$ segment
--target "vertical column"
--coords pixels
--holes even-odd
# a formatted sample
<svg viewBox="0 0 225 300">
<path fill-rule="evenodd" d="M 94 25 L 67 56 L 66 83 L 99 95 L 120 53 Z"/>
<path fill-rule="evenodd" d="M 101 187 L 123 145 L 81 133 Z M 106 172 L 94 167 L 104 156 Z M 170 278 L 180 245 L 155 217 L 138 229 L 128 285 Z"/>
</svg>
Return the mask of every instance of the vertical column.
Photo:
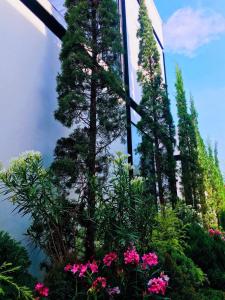
<svg viewBox="0 0 225 300">
<path fill-rule="evenodd" d="M 126 95 L 126 104 L 127 124 L 127 149 L 129 156 L 128 161 L 132 166 L 133 164 L 133 160 L 132 143 L 132 139 L 131 118 L 130 98 L 129 79 L 129 69 L 128 54 L 127 33 L 126 11 L 126 0 L 121 0 L 120 3 L 121 3 L 122 23 L 123 46 L 124 50 L 123 58 L 124 66 L 124 79 Z"/>
</svg>

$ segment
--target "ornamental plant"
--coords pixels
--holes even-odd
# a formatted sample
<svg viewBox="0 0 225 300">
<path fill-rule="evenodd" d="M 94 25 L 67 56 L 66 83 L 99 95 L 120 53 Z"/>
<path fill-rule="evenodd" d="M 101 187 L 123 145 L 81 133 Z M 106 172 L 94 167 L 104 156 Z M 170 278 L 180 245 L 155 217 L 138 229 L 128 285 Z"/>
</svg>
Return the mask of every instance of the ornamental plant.
<svg viewBox="0 0 225 300">
<path fill-rule="evenodd" d="M 102 259 L 86 261 L 82 263 L 77 261 L 74 263 L 69 263 L 64 267 L 64 271 L 70 276 L 74 283 L 74 299 L 124 299 L 165 299 L 166 290 L 169 283 L 169 277 L 158 269 L 158 257 L 154 252 L 141 255 L 138 253 L 135 247 L 131 244 L 123 253 L 111 252 L 106 254 Z"/>
<path fill-rule="evenodd" d="M 47 287 L 42 283 L 38 282 L 35 286 L 35 292 L 37 296 L 35 299 L 36 300 L 42 300 L 47 299 L 47 298 L 49 294 L 49 288 Z"/>
</svg>

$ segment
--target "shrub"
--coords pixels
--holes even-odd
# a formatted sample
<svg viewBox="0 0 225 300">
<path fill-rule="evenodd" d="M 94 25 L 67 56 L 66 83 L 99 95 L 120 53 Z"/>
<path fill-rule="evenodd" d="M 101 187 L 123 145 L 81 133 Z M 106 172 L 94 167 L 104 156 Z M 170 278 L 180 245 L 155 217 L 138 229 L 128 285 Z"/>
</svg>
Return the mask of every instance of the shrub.
<svg viewBox="0 0 225 300">
<path fill-rule="evenodd" d="M 186 257 L 183 253 L 179 253 L 175 251 L 171 251 L 165 255 L 165 263 L 163 267 L 168 274 L 170 278 L 170 286 L 168 290 L 168 295 L 174 300 L 190 300 L 188 299 L 196 300 L 200 300 L 198 292 L 198 288 L 202 285 L 205 279 L 204 274 L 201 269 L 196 266 L 190 258 Z"/>
<path fill-rule="evenodd" d="M 117 153 L 117 157 L 114 159 L 112 169 L 112 175 L 104 196 L 99 202 L 97 214 L 98 231 L 97 229 L 98 240 L 104 247 L 107 252 L 113 249 L 123 249 L 128 243 L 133 243 L 142 249 L 143 251 L 149 248 L 149 243 L 150 233 L 152 230 L 155 211 L 155 207 L 150 196 L 145 194 L 144 187 L 144 179 L 140 177 L 136 177 L 130 180 L 130 172 L 132 167 L 127 162 L 127 157 L 121 153 Z"/>
<path fill-rule="evenodd" d="M 9 234 L 3 231 L 0 231 L 0 265 L 2 269 L 3 274 L 7 275 L 6 278 L 1 277 L 2 279 L 1 286 L 4 291 L 4 299 L 14 299 L 18 293 L 18 287 L 22 287 L 26 286 L 32 289 L 34 284 L 34 280 L 30 274 L 29 275 L 28 269 L 30 265 L 28 254 L 24 247 L 21 246 L 21 244 L 10 237 Z"/>
<path fill-rule="evenodd" d="M 12 160 L 7 170 L 0 171 L 0 180 L 3 184 L 0 193 L 12 202 L 16 207 L 15 209 L 23 216 L 29 214 L 31 220 L 31 224 L 27 231 L 27 234 L 33 243 L 44 251 L 49 258 L 51 262 L 61 261 L 67 257 L 68 253 L 74 250 L 75 243 L 77 214 L 76 205 L 66 200 L 61 190 L 55 183 L 56 178 L 51 171 L 43 166 L 42 158 L 40 152 L 24 152 L 17 158 Z"/>
<path fill-rule="evenodd" d="M 178 218 L 175 212 L 172 208 L 168 207 L 156 215 L 154 221 L 154 225 L 151 238 L 151 243 L 155 249 L 159 252 L 163 254 L 173 249 L 179 252 L 183 252 L 183 243 L 185 235 L 185 228 L 182 221 Z"/>
<path fill-rule="evenodd" d="M 46 282 L 50 289 L 49 299 L 55 299 L 59 300 L 64 299 L 119 299 L 123 300 L 146 299 L 163 299 L 168 285 L 169 277 L 163 273 L 159 273 L 158 258 L 155 253 L 150 253 L 146 254 L 141 257 L 133 245 L 124 250 L 124 253 L 114 252 L 107 253 L 102 259 L 96 260 L 90 260 L 89 262 L 81 263 L 77 261 L 74 261 L 64 266 L 64 275 L 57 276 L 57 272 L 51 277 L 48 275 Z M 56 280 L 56 283 L 50 284 L 52 279 Z M 57 291 L 50 287 L 56 287 Z"/>
<path fill-rule="evenodd" d="M 0 267 L 0 296 L 3 296 L 5 300 L 17 299 L 26 300 L 33 300 L 32 290 L 25 286 L 21 286 L 16 283 L 14 277 L 16 273 L 20 270 L 20 267 L 13 267 L 11 263 L 3 263 Z"/>
<path fill-rule="evenodd" d="M 28 269 L 30 266 L 30 262 L 28 254 L 26 250 L 21 244 L 10 237 L 9 234 L 3 231 L 0 231 L 0 265 L 2 265 L 6 262 L 11 263 L 13 267 L 19 267 L 14 277 L 15 281 L 19 284 L 26 285 L 32 287 L 34 282 L 34 278 L 29 274 Z"/>
<path fill-rule="evenodd" d="M 188 231 L 188 237 L 187 241 L 188 245 L 185 252 L 203 271 L 207 276 L 209 280 L 211 287 L 225 291 L 225 284 L 224 286 L 225 278 L 225 244 L 224 240 L 222 240 L 220 236 L 212 236 L 197 224 L 193 224 Z"/>
</svg>

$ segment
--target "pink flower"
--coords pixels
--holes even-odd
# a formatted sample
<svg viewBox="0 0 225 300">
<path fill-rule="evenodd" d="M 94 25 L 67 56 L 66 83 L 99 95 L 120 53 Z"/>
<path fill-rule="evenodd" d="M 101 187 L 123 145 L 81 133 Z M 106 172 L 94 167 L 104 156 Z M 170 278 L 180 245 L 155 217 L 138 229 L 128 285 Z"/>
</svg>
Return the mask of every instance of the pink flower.
<svg viewBox="0 0 225 300">
<path fill-rule="evenodd" d="M 98 271 L 98 266 L 96 262 L 96 261 L 91 262 L 93 263 L 89 263 L 89 268 L 90 268 L 92 273 L 97 273 Z"/>
<path fill-rule="evenodd" d="M 96 289 L 101 288 L 105 288 L 107 283 L 106 280 L 106 278 L 104 277 L 97 277 L 97 278 L 94 282 L 93 281 L 92 288 Z"/>
<path fill-rule="evenodd" d="M 208 231 L 210 236 L 214 236 L 215 235 L 219 236 L 223 233 L 222 232 L 216 229 L 215 230 L 213 229 L 209 229 Z"/>
<path fill-rule="evenodd" d="M 120 290 L 119 287 L 114 287 L 112 288 L 108 288 L 107 291 L 110 296 L 112 296 L 116 294 L 120 294 Z"/>
<path fill-rule="evenodd" d="M 214 230 L 213 229 L 209 229 L 208 231 L 210 236 L 213 236 L 214 234 Z"/>
<path fill-rule="evenodd" d="M 39 292 L 40 290 L 44 288 L 44 284 L 42 283 L 37 283 L 35 286 L 35 291 Z"/>
<path fill-rule="evenodd" d="M 76 274 L 78 271 L 80 267 L 80 265 L 79 264 L 75 264 L 70 268 L 72 269 L 70 269 L 73 274 Z"/>
<path fill-rule="evenodd" d="M 168 281 L 165 281 L 163 278 L 159 277 L 158 278 L 154 278 L 149 281 L 148 284 L 148 292 L 154 294 L 160 294 L 165 295 L 166 289 L 168 285 Z"/>
<path fill-rule="evenodd" d="M 72 269 L 72 265 L 71 264 L 67 264 L 64 268 L 64 271 L 67 272 L 71 270 Z"/>
<path fill-rule="evenodd" d="M 154 253 L 147 253 L 149 254 L 144 254 L 142 258 L 143 263 L 142 267 L 144 268 L 142 269 L 146 269 L 148 265 L 150 267 L 157 265 L 158 263 L 158 256 Z"/>
<path fill-rule="evenodd" d="M 215 235 L 221 235 L 221 231 L 220 231 L 216 229 L 214 232 Z"/>
<path fill-rule="evenodd" d="M 115 252 L 111 252 L 107 254 L 106 254 L 104 258 L 103 259 L 104 264 L 109 267 L 111 266 L 112 262 L 117 260 L 118 258 L 117 254 Z"/>
<path fill-rule="evenodd" d="M 124 254 L 124 258 L 125 264 L 133 264 L 137 265 L 139 263 L 140 257 L 135 248 L 134 246 L 132 249 L 128 249 Z"/>
<path fill-rule="evenodd" d="M 45 287 L 44 284 L 40 283 L 37 283 L 35 286 L 35 291 L 36 291 L 38 292 L 40 296 L 48 297 L 49 292 L 49 288 Z M 38 297 L 37 299 L 39 299 Z"/>
<path fill-rule="evenodd" d="M 43 289 L 39 291 L 39 294 L 44 297 L 48 297 L 49 292 L 49 288 L 45 287 L 43 287 Z"/>
<path fill-rule="evenodd" d="M 88 264 L 81 264 L 80 267 L 80 272 L 79 277 L 83 277 L 85 274 L 87 270 L 88 266 Z"/>
</svg>

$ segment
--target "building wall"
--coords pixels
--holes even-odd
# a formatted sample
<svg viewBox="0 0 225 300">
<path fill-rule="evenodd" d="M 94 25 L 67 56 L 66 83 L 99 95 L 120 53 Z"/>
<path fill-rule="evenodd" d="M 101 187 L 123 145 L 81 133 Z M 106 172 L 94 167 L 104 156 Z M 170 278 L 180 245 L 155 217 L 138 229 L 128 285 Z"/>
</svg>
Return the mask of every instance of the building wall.
<svg viewBox="0 0 225 300">
<path fill-rule="evenodd" d="M 1 38 L 0 57 L 0 89 L 1 93 L 0 100 L 1 107 L 0 120 L 0 138 L 1 142 L 0 153 L 0 159 L 4 167 L 8 165 L 10 159 L 17 156 L 22 152 L 29 150 L 36 150 L 42 152 L 46 163 L 51 159 L 57 138 L 64 134 L 63 129 L 54 119 L 53 113 L 56 107 L 56 102 L 57 96 L 55 91 L 56 85 L 56 76 L 59 69 L 59 62 L 58 58 L 60 47 L 60 42 L 42 22 L 36 17 L 18 0 L 0 0 L 0 34 Z M 17 214 L 12 212 L 13 207 L 8 201 L 0 202 L 0 230 L 7 230 L 13 237 L 27 245 L 27 241 L 23 235 L 29 223 L 28 217 L 21 217 Z M 37 258 L 38 253 L 28 247 L 32 258 L 33 263 L 32 270 L 37 271 L 39 261 Z"/>
</svg>

